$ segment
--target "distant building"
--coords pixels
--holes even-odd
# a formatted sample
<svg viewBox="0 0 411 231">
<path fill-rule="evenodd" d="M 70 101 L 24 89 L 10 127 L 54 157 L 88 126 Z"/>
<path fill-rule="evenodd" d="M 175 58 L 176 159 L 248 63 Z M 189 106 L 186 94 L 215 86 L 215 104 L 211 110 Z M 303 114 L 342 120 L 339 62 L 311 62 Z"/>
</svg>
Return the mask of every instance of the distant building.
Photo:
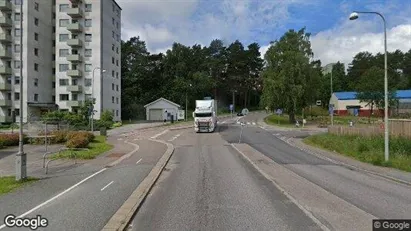
<svg viewBox="0 0 411 231">
<path fill-rule="evenodd" d="M 330 100 L 330 104 L 334 104 L 334 114 L 339 115 L 348 115 L 369 116 L 371 112 L 371 105 L 366 105 L 369 104 L 365 102 L 361 102 L 357 98 L 357 92 L 334 92 Z M 411 90 L 398 90 L 396 93 L 396 98 L 398 101 L 398 106 L 392 109 L 391 110 L 390 114 L 394 113 L 397 114 L 411 113 Z M 374 106 L 373 111 L 373 115 L 383 115 L 385 110 L 379 109 Z"/>
<path fill-rule="evenodd" d="M 177 120 L 178 116 L 179 110 L 181 106 L 171 101 L 164 98 L 160 98 L 144 106 L 146 109 L 146 120 L 152 121 L 156 121 L 171 120 L 171 116 L 173 116 L 174 120 Z"/>
</svg>

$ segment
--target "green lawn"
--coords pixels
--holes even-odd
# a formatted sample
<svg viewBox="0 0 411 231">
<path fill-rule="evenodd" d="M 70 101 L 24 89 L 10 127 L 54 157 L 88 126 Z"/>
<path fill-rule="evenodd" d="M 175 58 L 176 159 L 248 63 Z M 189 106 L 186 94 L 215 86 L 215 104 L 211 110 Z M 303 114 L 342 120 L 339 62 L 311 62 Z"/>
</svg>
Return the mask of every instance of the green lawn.
<svg viewBox="0 0 411 231">
<path fill-rule="evenodd" d="M 295 127 L 295 124 L 293 124 L 289 123 L 289 119 L 287 115 L 283 116 L 279 116 L 279 115 L 272 114 L 264 118 L 264 122 L 270 125 L 272 125 L 284 127 Z"/>
<path fill-rule="evenodd" d="M 106 137 L 104 136 L 96 136 L 95 140 L 89 144 L 89 150 L 85 150 L 73 151 L 69 150 L 63 151 L 57 154 L 52 156 L 53 159 L 72 158 L 74 158 L 75 155 L 77 159 L 93 159 L 99 155 L 110 150 L 114 147 L 106 142 Z"/>
<path fill-rule="evenodd" d="M 0 195 L 8 193 L 12 191 L 29 183 L 36 181 L 38 179 L 32 178 L 27 178 L 26 180 L 16 181 L 14 176 L 8 176 L 6 177 L 0 177 Z"/>
<path fill-rule="evenodd" d="M 370 137 L 354 136 L 340 136 L 332 134 L 321 134 L 308 137 L 304 139 L 304 143 L 314 146 L 332 151 L 335 151 L 341 154 L 358 160 L 364 162 L 379 166 L 391 167 L 405 171 L 411 172 L 411 140 L 404 138 L 396 138 L 392 137 L 390 141 L 390 160 L 385 163 L 384 156 L 384 138 L 381 136 Z"/>
</svg>

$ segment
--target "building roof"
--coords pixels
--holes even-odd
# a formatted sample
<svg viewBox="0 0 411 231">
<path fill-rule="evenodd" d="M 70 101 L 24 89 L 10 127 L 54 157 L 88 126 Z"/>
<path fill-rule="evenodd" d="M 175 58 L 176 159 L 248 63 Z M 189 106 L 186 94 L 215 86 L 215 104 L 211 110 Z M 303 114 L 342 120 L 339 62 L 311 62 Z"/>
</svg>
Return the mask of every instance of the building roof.
<svg viewBox="0 0 411 231">
<path fill-rule="evenodd" d="M 162 100 L 167 102 L 178 107 L 182 107 L 180 105 L 173 102 L 162 97 L 158 99 L 150 103 L 149 103 L 144 106 L 145 108 Z"/>
<path fill-rule="evenodd" d="M 337 98 L 339 100 L 352 100 L 356 99 L 357 92 L 334 92 L 334 94 Z M 399 90 L 397 91 L 396 92 L 396 99 L 411 99 L 411 90 Z"/>
</svg>

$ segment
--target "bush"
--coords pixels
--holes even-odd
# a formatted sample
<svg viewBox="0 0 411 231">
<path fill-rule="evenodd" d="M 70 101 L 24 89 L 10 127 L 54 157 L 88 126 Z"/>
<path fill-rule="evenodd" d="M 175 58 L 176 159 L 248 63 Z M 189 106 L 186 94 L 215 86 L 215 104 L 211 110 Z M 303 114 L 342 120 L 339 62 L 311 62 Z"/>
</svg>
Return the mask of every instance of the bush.
<svg viewBox="0 0 411 231">
<path fill-rule="evenodd" d="M 66 137 L 67 140 L 70 140 L 76 137 L 81 137 L 86 139 L 90 142 L 92 142 L 93 141 L 95 137 L 94 134 L 86 131 L 72 131 L 68 133 Z"/>
<path fill-rule="evenodd" d="M 108 121 L 98 120 L 97 122 L 96 120 L 95 127 L 97 128 L 101 128 L 103 127 L 107 129 L 111 128 L 113 126 L 113 122 L 112 121 Z"/>
<path fill-rule="evenodd" d="M 69 148 L 87 148 L 89 144 L 90 143 L 88 139 L 82 135 L 76 134 L 78 135 L 76 135 L 66 142 L 66 146 Z"/>
<path fill-rule="evenodd" d="M 63 143 L 67 141 L 66 137 L 69 131 L 65 130 L 58 130 L 51 132 L 51 135 L 54 136 L 52 140 L 55 141 L 52 143 Z"/>
<path fill-rule="evenodd" d="M 122 126 L 122 122 L 120 121 L 121 122 L 117 122 L 112 125 L 113 128 L 120 127 Z"/>
<path fill-rule="evenodd" d="M 19 145 L 19 134 L 17 133 L 4 133 L 0 134 L 0 148 L 8 146 L 15 146 Z M 25 138 L 26 138 L 25 134 L 24 137 Z"/>
</svg>

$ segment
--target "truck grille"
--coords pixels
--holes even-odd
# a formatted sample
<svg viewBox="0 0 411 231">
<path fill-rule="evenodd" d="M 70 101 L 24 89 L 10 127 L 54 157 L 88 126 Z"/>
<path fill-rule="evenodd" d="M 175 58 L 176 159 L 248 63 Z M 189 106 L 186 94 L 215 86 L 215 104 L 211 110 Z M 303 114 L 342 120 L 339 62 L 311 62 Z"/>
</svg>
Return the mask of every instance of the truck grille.
<svg viewBox="0 0 411 231">
<path fill-rule="evenodd" d="M 207 122 L 198 122 L 198 126 L 201 127 L 209 127 L 209 123 Z"/>
</svg>

